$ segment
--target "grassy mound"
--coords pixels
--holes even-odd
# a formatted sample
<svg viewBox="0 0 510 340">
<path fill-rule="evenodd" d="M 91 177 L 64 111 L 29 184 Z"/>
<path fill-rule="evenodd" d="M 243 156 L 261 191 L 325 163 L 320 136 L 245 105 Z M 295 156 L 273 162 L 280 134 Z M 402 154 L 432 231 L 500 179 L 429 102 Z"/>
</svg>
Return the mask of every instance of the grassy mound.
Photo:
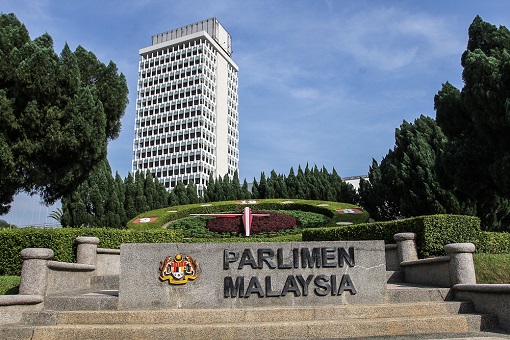
<svg viewBox="0 0 510 340">
<path fill-rule="evenodd" d="M 127 223 L 128 229 L 159 229 L 168 226 L 170 222 L 186 218 L 193 214 L 238 212 L 248 205 L 254 210 L 275 211 L 302 211 L 315 213 L 323 215 L 328 218 L 327 222 L 319 227 L 336 226 L 340 223 L 350 223 L 354 224 L 367 222 L 369 217 L 368 213 L 355 205 L 343 203 L 311 200 L 285 199 L 266 199 L 264 200 L 226 201 L 210 203 L 176 206 L 150 211 L 139 215 Z"/>
</svg>

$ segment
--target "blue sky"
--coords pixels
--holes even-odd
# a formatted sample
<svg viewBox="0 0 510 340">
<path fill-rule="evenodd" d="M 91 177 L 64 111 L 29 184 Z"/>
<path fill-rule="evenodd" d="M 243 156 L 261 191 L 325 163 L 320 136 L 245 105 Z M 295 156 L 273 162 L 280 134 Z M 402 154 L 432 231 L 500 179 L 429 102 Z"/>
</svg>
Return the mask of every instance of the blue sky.
<svg viewBox="0 0 510 340">
<path fill-rule="evenodd" d="M 433 98 L 444 82 L 449 81 L 457 87 L 462 87 L 460 57 L 466 46 L 468 27 L 477 14 L 490 23 L 510 27 L 510 4 L 508 0 L 486 1 L 463 0 L 449 1 L 361 1 L 336 0 L 251 1 L 217 0 L 211 1 L 105 0 L 0 0 L 0 10 L 4 13 L 13 12 L 28 28 L 32 39 L 46 32 L 53 37 L 56 51 L 60 53 L 66 41 L 73 50 L 79 45 L 93 52 L 105 63 L 112 59 L 128 80 L 130 103 L 122 120 L 122 131 L 118 139 L 110 143 L 108 158 L 112 169 L 125 177 L 131 168 L 132 146 L 139 50 L 150 45 L 150 36 L 215 16 L 233 37 L 233 58 L 239 67 L 239 83 L 240 177 L 249 181 L 271 171 L 287 174 L 290 168 L 306 164 L 324 166 L 330 171 L 334 167 L 342 177 L 366 174 L 373 158 L 380 161 L 393 146 L 395 129 L 405 120 L 412 121 L 422 114 L 434 117 Z M 39 207 L 38 198 L 21 195 L 15 199 L 11 213 L 0 218 L 19 225 L 53 222 L 47 216 L 54 208 Z"/>
</svg>

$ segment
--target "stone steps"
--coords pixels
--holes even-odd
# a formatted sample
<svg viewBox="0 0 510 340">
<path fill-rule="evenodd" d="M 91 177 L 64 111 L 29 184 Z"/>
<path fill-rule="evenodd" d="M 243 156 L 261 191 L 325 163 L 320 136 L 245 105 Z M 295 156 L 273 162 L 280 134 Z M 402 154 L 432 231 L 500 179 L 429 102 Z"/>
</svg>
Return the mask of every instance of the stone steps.
<svg viewBox="0 0 510 340">
<path fill-rule="evenodd" d="M 270 320 L 274 322 L 306 321 L 360 319 L 398 318 L 407 317 L 421 317 L 435 315 L 452 315 L 472 312 L 472 304 L 465 302 L 422 302 L 424 303 L 399 304 L 355 305 L 295 307 L 235 309 L 201 309 L 193 310 L 189 309 L 126 311 L 68 311 L 54 312 L 51 322 L 58 325 L 69 324 L 92 324 L 96 325 L 107 324 L 158 324 L 165 320 L 190 320 L 199 325 L 210 324 L 262 322 Z"/>
<path fill-rule="evenodd" d="M 118 290 L 99 290 L 97 291 L 71 292 L 60 294 L 47 295 L 44 304 L 46 310 L 70 311 L 77 310 L 86 310 L 90 311 L 99 310 L 117 310 L 118 302 Z"/>
<path fill-rule="evenodd" d="M 48 311 L 38 314 L 39 319 L 27 318 L 27 323 L 31 325 L 33 332 L 30 339 L 135 339 L 165 339 L 179 334 L 200 339 L 257 339 L 261 338 L 282 339 L 349 338 L 361 337 L 430 334 L 447 334 L 469 333 L 493 329 L 496 321 L 490 316 L 469 314 L 473 309 L 471 303 L 457 302 L 428 301 L 413 303 L 394 303 L 371 305 L 354 305 L 229 309 L 201 309 L 196 310 L 184 309 L 168 310 L 92 311 Z"/>
<path fill-rule="evenodd" d="M 388 286 L 384 304 L 377 304 L 275 307 L 266 308 L 262 307 L 252 308 L 143 310 L 118 310 L 118 300 L 117 279 L 112 277 L 96 279 L 96 288 L 109 288 L 92 292 L 77 292 L 47 296 L 44 311 L 26 314 L 24 324 L 0 327 L 0 338 L 11 339 L 166 339 L 174 337 L 205 339 L 325 339 L 384 337 L 396 336 L 413 338 L 418 335 L 434 334 L 435 338 L 452 337 L 456 334 L 478 334 L 497 329 L 497 320 L 494 316 L 473 314 L 473 304 L 466 302 L 450 301 L 450 289 L 413 286 L 395 283 Z"/>
</svg>

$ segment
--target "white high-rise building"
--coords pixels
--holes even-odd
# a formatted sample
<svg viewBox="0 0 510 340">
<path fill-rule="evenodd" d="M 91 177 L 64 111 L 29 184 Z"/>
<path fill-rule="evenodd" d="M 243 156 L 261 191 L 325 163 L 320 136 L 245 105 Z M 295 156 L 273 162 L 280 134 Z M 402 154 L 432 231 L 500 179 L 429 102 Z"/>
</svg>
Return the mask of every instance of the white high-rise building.
<svg viewBox="0 0 510 340">
<path fill-rule="evenodd" d="M 238 144 L 239 140 L 238 125 L 238 67 L 231 58 L 232 50 L 231 36 L 214 17 L 203 21 L 166 32 L 152 37 L 152 45 L 140 50 L 139 73 L 137 96 L 132 171 L 149 171 L 171 190 L 180 180 L 186 185 L 193 181 L 201 194 L 211 174 L 215 177 L 227 174 L 231 177 L 238 168 L 239 156 Z"/>
</svg>

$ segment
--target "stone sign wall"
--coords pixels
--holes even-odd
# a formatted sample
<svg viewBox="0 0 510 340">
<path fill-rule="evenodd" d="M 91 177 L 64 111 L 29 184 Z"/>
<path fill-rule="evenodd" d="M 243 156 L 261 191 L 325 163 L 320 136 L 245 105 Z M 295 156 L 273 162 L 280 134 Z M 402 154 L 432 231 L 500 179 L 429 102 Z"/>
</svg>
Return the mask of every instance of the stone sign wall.
<svg viewBox="0 0 510 340">
<path fill-rule="evenodd" d="M 122 244 L 121 249 L 119 303 L 119 309 L 223 308 L 270 306 L 383 303 L 386 280 L 385 267 L 385 249 L 383 241 L 338 242 L 258 243 L 136 244 Z"/>
</svg>

